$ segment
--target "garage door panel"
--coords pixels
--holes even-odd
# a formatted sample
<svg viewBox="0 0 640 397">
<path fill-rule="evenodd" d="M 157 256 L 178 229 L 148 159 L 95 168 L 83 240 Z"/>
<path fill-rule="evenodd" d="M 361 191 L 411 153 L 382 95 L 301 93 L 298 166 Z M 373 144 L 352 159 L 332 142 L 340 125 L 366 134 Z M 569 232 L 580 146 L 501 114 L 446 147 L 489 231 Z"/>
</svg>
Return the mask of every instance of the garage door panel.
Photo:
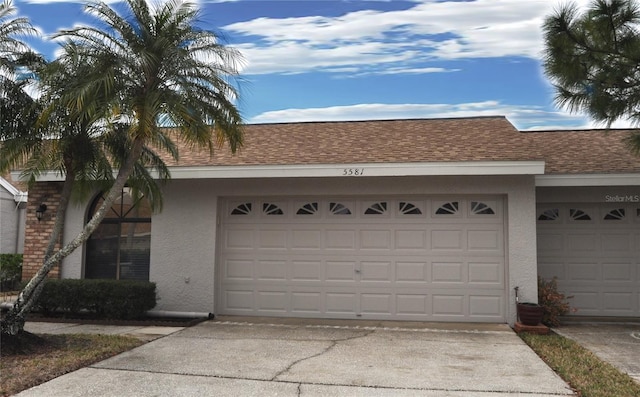
<svg viewBox="0 0 640 397">
<path fill-rule="evenodd" d="M 547 259 L 538 258 L 538 275 L 543 278 L 549 280 L 555 277 L 560 281 L 566 280 L 564 263 L 560 261 Z"/>
<path fill-rule="evenodd" d="M 384 316 L 394 315 L 395 311 L 395 308 L 393 304 L 393 295 L 389 293 L 362 293 L 360 296 L 360 312 L 363 314 L 374 314 Z"/>
<path fill-rule="evenodd" d="M 272 249 L 287 250 L 287 234 L 286 230 L 281 230 L 268 228 L 268 229 L 259 230 L 258 235 L 258 244 L 257 248 L 262 249 Z"/>
<path fill-rule="evenodd" d="M 359 273 L 361 282 L 365 283 L 369 282 L 378 283 L 384 283 L 389 284 L 393 282 L 394 274 L 391 262 L 387 261 L 360 261 L 360 270 L 356 273 Z"/>
<path fill-rule="evenodd" d="M 356 277 L 356 261 L 326 261 L 326 281 L 341 282 L 351 282 L 355 281 Z"/>
<path fill-rule="evenodd" d="M 569 282 L 587 282 L 591 284 L 595 281 L 599 282 L 603 280 L 602 272 L 603 270 L 601 263 L 587 263 L 585 258 L 585 262 L 571 263 L 567 263 L 566 265 L 568 277 L 565 279 Z"/>
<path fill-rule="evenodd" d="M 498 318 L 500 318 L 503 311 L 502 303 L 502 299 L 498 296 L 491 296 L 473 295 L 469 297 L 469 311 L 471 316 L 492 316 Z"/>
<path fill-rule="evenodd" d="M 254 311 L 254 289 L 242 289 L 236 290 L 232 288 L 228 288 L 224 293 L 224 305 L 226 309 L 235 311 L 236 312 L 243 312 L 241 311 L 249 312 Z"/>
<path fill-rule="evenodd" d="M 392 244 L 391 241 L 391 233 L 389 230 L 361 229 L 360 232 L 360 246 L 361 250 L 389 250 Z"/>
<path fill-rule="evenodd" d="M 596 251 L 597 247 L 599 247 L 596 234 L 592 233 L 587 234 L 585 233 L 568 233 L 565 237 L 567 242 L 566 247 L 569 252 L 573 252 L 578 254 L 588 252 Z"/>
<path fill-rule="evenodd" d="M 330 250 L 356 250 L 356 232 L 353 230 L 349 230 L 327 229 L 325 232 L 325 238 L 326 244 L 325 249 Z"/>
<path fill-rule="evenodd" d="M 326 292 L 326 313 L 331 314 L 347 314 L 352 315 L 358 311 L 356 306 L 357 300 L 357 296 L 355 293 L 341 292 L 343 293 L 331 292 Z"/>
<path fill-rule="evenodd" d="M 564 234 L 549 232 L 545 230 L 541 233 L 540 230 L 544 228 L 541 225 L 538 229 L 539 233 L 538 232 L 537 244 L 539 251 L 547 253 L 547 255 L 556 253 L 554 254 L 562 253 L 564 246 Z"/>
<path fill-rule="evenodd" d="M 263 260 L 257 262 L 256 269 L 256 274 L 257 280 L 280 280 L 285 281 L 287 278 L 287 273 L 288 265 L 286 261 L 280 260 L 270 261 L 272 260 Z"/>
<path fill-rule="evenodd" d="M 461 284 L 466 281 L 464 275 L 463 263 L 457 262 L 433 262 L 431 267 L 432 271 L 432 275 L 431 279 L 434 284 L 443 283 L 452 284 L 450 283 Z"/>
<path fill-rule="evenodd" d="M 464 248 L 463 239 L 464 232 L 458 229 L 453 230 L 441 229 L 435 229 L 431 231 L 431 246 L 432 250 L 436 251 L 447 250 L 461 250 Z"/>
<path fill-rule="evenodd" d="M 630 263 L 602 263 L 603 271 L 602 273 L 603 277 L 603 281 L 607 282 L 611 281 L 616 282 L 629 283 L 633 283 L 633 280 L 637 280 L 635 273 L 636 268 L 635 264 L 628 262 Z"/>
<path fill-rule="evenodd" d="M 225 244 L 225 248 L 229 250 L 252 250 L 254 247 L 254 230 L 252 229 L 240 228 L 236 229 L 231 227 L 226 233 Z"/>
<path fill-rule="evenodd" d="M 469 230 L 467 233 L 467 246 L 470 251 L 474 251 L 478 250 L 483 251 L 496 251 L 501 252 L 502 248 L 502 240 L 498 230 Z"/>
<path fill-rule="evenodd" d="M 634 294 L 631 292 L 605 292 L 602 297 L 603 299 L 603 309 L 609 311 L 613 311 L 621 313 L 623 312 L 629 314 L 633 313 L 634 303 Z"/>
<path fill-rule="evenodd" d="M 591 282 L 600 280 L 600 265 L 597 263 L 568 263 L 567 266 L 567 275 L 568 273 L 567 281 L 586 281 Z"/>
<path fill-rule="evenodd" d="M 463 317 L 465 313 L 465 297 L 461 295 L 434 294 L 432 297 L 432 312 L 435 317 L 440 316 L 449 316 Z"/>
<path fill-rule="evenodd" d="M 294 281 L 319 281 L 323 280 L 322 263 L 320 260 L 315 261 L 301 260 L 292 260 L 291 273 L 291 279 Z"/>
<path fill-rule="evenodd" d="M 294 250 L 302 249 L 307 250 L 321 250 L 323 245 L 322 240 L 322 232 L 319 230 L 292 229 L 291 233 L 291 237 L 292 244 L 291 248 Z"/>
<path fill-rule="evenodd" d="M 414 294 L 404 293 L 396 294 L 396 314 L 403 316 L 417 316 L 420 318 L 424 316 L 428 316 L 431 314 L 430 309 L 431 304 L 429 295 L 417 293 Z"/>
<path fill-rule="evenodd" d="M 422 230 L 412 230 L 400 229 L 395 231 L 395 248 L 401 250 L 419 250 L 423 251 L 427 249 L 426 236 L 426 231 Z"/>
<path fill-rule="evenodd" d="M 261 311 L 265 311 L 278 312 L 283 314 L 287 312 L 288 304 L 289 300 L 286 291 L 258 290 L 256 292 L 257 301 L 256 299 L 257 306 L 256 309 Z"/>
<path fill-rule="evenodd" d="M 322 293 L 318 291 L 319 292 L 303 291 L 292 291 L 291 296 L 291 312 L 300 314 L 302 313 L 307 314 L 320 315 L 322 312 Z"/>
<path fill-rule="evenodd" d="M 480 263 L 470 262 L 468 265 L 469 273 L 468 280 L 469 284 L 483 284 L 485 285 L 490 284 L 497 287 L 503 285 L 504 281 L 504 274 L 503 270 L 504 266 L 502 263 Z"/>
<path fill-rule="evenodd" d="M 229 259 L 225 261 L 224 266 L 223 278 L 226 280 L 253 280 L 254 276 L 254 261 L 248 260 L 237 260 Z"/>
<path fill-rule="evenodd" d="M 620 253 L 626 253 L 629 251 L 630 247 L 631 236 L 629 234 L 615 233 L 609 233 L 603 232 L 601 238 L 601 247 L 603 251 L 608 251 L 609 255 L 614 255 Z"/>
<path fill-rule="evenodd" d="M 503 230 L 501 201 L 495 198 L 491 204 L 493 213 L 486 215 L 472 212 L 468 199 L 456 199 L 458 212 L 450 200 L 441 200 L 447 211 L 438 215 L 430 199 L 406 200 L 371 200 L 337 199 L 315 200 L 269 200 L 269 204 L 277 203 L 277 207 L 266 206 L 258 199 L 237 200 L 245 212 L 249 206 L 254 210 L 278 212 L 271 215 L 264 213 L 252 218 L 244 215 L 224 215 L 220 233 L 224 236 L 219 259 L 219 303 L 216 308 L 223 314 L 239 314 L 311 317 L 453 321 L 505 321 L 505 282 Z"/>
<path fill-rule="evenodd" d="M 418 284 L 428 283 L 430 280 L 429 273 L 426 262 L 403 262 L 396 262 L 396 277 L 395 281 L 400 284 L 409 283 L 420 283 Z"/>
<path fill-rule="evenodd" d="M 600 313 L 600 293 L 589 291 L 581 291 L 576 289 L 572 293 L 571 304 L 578 309 L 577 313 L 581 315 L 594 315 Z"/>
</svg>

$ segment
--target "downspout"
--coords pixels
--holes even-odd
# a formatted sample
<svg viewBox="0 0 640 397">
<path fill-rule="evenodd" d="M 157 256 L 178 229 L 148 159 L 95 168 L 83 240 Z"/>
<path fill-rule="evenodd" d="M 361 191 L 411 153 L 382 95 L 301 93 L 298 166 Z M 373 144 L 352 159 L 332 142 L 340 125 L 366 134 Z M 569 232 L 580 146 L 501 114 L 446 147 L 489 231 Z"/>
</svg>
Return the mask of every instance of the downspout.
<svg viewBox="0 0 640 397">
<path fill-rule="evenodd" d="M 190 312 L 176 311 L 154 310 L 146 311 L 146 315 L 152 317 L 162 317 L 171 318 L 169 317 L 178 318 L 201 318 L 214 319 L 214 313 L 198 312 Z"/>
<path fill-rule="evenodd" d="M 519 286 L 515 286 L 517 287 L 514 287 L 515 293 L 516 312 L 516 321 L 520 322 L 518 310 L 519 298 Z"/>
</svg>

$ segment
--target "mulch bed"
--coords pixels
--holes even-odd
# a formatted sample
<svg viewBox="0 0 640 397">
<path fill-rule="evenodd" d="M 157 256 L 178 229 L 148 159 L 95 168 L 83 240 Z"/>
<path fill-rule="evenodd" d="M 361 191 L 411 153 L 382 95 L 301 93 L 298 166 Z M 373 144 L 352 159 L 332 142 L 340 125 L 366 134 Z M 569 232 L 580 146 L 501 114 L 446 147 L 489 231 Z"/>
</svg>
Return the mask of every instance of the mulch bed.
<svg viewBox="0 0 640 397">
<path fill-rule="evenodd" d="M 48 348 L 49 342 L 43 337 L 25 331 L 20 333 L 17 335 L 2 335 L 2 350 L 0 356 L 5 360 L 7 356 L 11 356 L 19 354 L 29 354 L 35 351 L 39 351 Z"/>
</svg>

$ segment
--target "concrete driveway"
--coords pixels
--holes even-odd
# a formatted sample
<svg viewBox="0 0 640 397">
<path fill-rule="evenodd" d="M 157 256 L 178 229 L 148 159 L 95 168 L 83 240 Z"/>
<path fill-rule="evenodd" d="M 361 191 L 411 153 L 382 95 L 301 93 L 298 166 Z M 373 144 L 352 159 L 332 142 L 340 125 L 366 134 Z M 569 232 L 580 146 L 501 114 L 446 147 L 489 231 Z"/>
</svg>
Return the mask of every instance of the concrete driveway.
<svg viewBox="0 0 640 397">
<path fill-rule="evenodd" d="M 130 351 L 23 392 L 18 396 L 194 396 L 198 395 L 239 396 L 470 396 L 496 397 L 525 394 L 530 397 L 574 395 L 569 387 L 527 347 L 507 325 L 478 325 L 371 322 L 310 321 L 253 319 L 205 322 L 153 341 Z"/>
<path fill-rule="evenodd" d="M 640 383 L 640 321 L 636 322 L 616 323 L 594 322 L 570 323 L 554 329 L 556 333 L 572 339 L 595 354 L 602 360 L 610 363 L 621 371 L 626 373 Z"/>
</svg>

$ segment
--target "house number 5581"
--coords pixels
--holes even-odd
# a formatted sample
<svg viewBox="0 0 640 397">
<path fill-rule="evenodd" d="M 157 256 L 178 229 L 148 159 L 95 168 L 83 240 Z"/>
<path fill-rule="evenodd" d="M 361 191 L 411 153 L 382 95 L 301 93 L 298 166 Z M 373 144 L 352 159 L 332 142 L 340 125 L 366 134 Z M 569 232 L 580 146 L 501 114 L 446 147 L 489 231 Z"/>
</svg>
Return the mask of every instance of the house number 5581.
<svg viewBox="0 0 640 397">
<path fill-rule="evenodd" d="M 362 176 L 364 172 L 364 168 L 344 168 L 343 171 L 342 175 L 345 176 Z"/>
</svg>

